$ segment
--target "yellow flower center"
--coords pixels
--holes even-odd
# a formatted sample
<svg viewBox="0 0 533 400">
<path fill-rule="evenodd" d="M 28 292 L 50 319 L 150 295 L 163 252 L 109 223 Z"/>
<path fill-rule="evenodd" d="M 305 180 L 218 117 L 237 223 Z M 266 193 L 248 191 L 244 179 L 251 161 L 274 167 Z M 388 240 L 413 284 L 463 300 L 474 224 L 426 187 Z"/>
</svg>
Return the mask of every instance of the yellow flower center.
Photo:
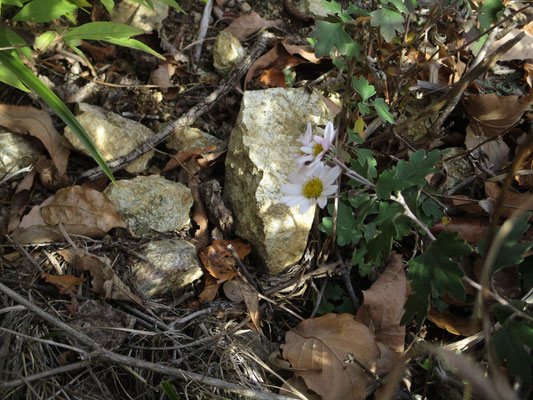
<svg viewBox="0 0 533 400">
<path fill-rule="evenodd" d="M 315 157 L 323 151 L 323 149 L 322 145 L 317 143 L 314 147 L 313 150 L 313 156 L 315 156 Z"/>
<path fill-rule="evenodd" d="M 306 198 L 310 199 L 313 198 L 317 198 L 322 194 L 323 188 L 323 184 L 320 178 L 314 178 L 308 181 L 307 181 L 303 187 L 303 194 Z"/>
</svg>

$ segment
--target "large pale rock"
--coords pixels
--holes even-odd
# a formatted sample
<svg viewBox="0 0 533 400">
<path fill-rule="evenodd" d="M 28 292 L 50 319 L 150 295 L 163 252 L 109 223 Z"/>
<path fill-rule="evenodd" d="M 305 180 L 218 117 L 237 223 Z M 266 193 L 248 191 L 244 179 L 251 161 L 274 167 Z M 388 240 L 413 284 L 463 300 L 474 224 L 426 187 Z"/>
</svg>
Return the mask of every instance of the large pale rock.
<svg viewBox="0 0 533 400">
<path fill-rule="evenodd" d="M 222 31 L 217 36 L 213 49 L 213 65 L 217 71 L 223 74 L 229 73 L 246 55 L 246 51 L 238 39 L 234 37 L 231 33 Z"/>
<path fill-rule="evenodd" d="M 4 132 L 0 131 L 0 179 L 6 174 L 11 174 L 15 173 L 21 169 L 31 165 L 32 161 L 37 159 L 41 153 L 32 143 L 20 135 L 9 132 Z"/>
<path fill-rule="evenodd" d="M 224 195 L 234 212 L 236 233 L 252 243 L 255 251 L 263 261 L 271 274 L 278 274 L 286 267 L 299 261 L 306 246 L 308 234 L 313 221 L 314 207 L 310 208 L 306 214 L 300 215 L 297 207 L 288 207 L 281 202 L 282 193 L 280 189 L 282 185 L 288 182 L 288 174 L 296 169 L 294 158 L 298 153 L 301 145 L 297 139 L 304 133 L 308 122 L 314 124 L 326 124 L 332 117 L 318 94 L 308 92 L 305 88 L 297 89 L 274 88 L 262 91 L 249 91 L 245 92 L 237 122 L 231 134 L 226 162 L 225 190 Z"/>
<path fill-rule="evenodd" d="M 130 25 L 142 29 L 147 32 L 150 32 L 154 30 L 158 31 L 161 29 L 163 20 L 168 17 L 169 10 L 169 6 L 159 1 L 152 2 L 155 10 L 151 10 L 147 7 L 138 3 L 128 0 L 124 0 L 116 5 L 112 17 L 112 22 Z"/>
<path fill-rule="evenodd" d="M 155 133 L 151 130 L 143 125 L 97 106 L 90 105 L 85 103 L 79 103 L 76 117 L 87 132 L 106 162 L 124 155 L 137 148 L 139 144 Z M 124 169 L 132 174 L 145 171 L 149 162 L 155 151 L 151 150 Z M 89 154 L 85 147 L 71 129 L 68 125 L 64 131 L 64 135 L 75 149 L 88 155 Z"/>
<path fill-rule="evenodd" d="M 197 255 L 195 246 L 184 240 L 174 239 L 149 242 L 142 251 L 150 263 L 144 261 L 140 261 L 135 264 L 132 269 L 134 278 L 136 282 L 138 290 L 146 296 L 158 296 L 179 291 L 182 288 L 200 278 L 203 274 Z"/>
<path fill-rule="evenodd" d="M 127 180 L 120 180 L 115 184 L 111 183 L 104 192 L 115 205 L 121 218 L 128 223 L 130 229 L 135 237 L 152 236 L 159 232 L 171 232 L 185 227 L 189 222 L 189 215 L 193 202 L 192 194 L 189 188 L 182 184 L 168 180 L 158 175 L 140 176 Z"/>
<path fill-rule="evenodd" d="M 179 152 L 183 152 L 191 150 L 215 146 L 216 150 L 220 150 L 225 146 L 225 142 L 196 128 L 186 127 L 181 129 L 180 129 L 173 133 L 167 141 L 166 146 L 169 148 Z"/>
</svg>

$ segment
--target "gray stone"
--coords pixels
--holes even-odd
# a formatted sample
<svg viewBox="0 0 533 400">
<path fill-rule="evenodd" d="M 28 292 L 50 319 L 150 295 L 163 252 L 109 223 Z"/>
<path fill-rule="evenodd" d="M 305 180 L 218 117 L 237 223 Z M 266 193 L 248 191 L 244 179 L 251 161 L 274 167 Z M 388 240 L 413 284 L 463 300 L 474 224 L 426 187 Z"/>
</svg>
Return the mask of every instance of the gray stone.
<svg viewBox="0 0 533 400">
<path fill-rule="evenodd" d="M 186 127 L 177 131 L 171 135 L 166 144 L 167 147 L 179 152 L 203 148 L 211 146 L 216 146 L 216 150 L 220 150 L 225 146 L 225 142 L 196 128 Z"/>
<path fill-rule="evenodd" d="M 157 296 L 174 293 L 178 291 L 185 286 L 192 283 L 203 275 L 202 269 L 198 259 L 195 246 L 184 240 L 173 239 L 150 242 L 146 245 L 143 252 L 149 261 L 149 263 L 142 261 L 136 262 L 132 269 L 135 282 L 138 290 L 146 296 Z"/>
<path fill-rule="evenodd" d="M 124 0 L 116 5 L 111 20 L 113 22 L 130 25 L 145 30 L 143 31 L 150 32 L 154 30 L 158 31 L 161 29 L 163 20 L 168 17 L 169 10 L 169 6 L 159 1 L 153 1 L 154 10 L 151 10 L 145 6 L 129 0 Z"/>
<path fill-rule="evenodd" d="M 465 180 L 467 178 L 473 173 L 473 168 L 467 157 L 460 156 L 444 162 L 444 168 L 446 172 L 446 179 L 442 185 L 439 188 L 444 194 L 449 190 Z M 465 152 L 466 148 L 456 147 L 446 149 L 445 159 L 456 156 Z"/>
<path fill-rule="evenodd" d="M 79 103 L 76 117 L 93 141 L 96 147 L 106 162 L 124 155 L 137 148 L 139 144 L 155 133 L 151 130 L 143 125 L 97 106 L 93 106 L 85 103 Z M 124 169 L 132 174 L 145 171 L 149 162 L 155 151 L 151 150 Z M 89 154 L 85 147 L 71 129 L 68 125 L 64 131 L 64 135 L 75 149 L 88 155 Z"/>
<path fill-rule="evenodd" d="M 296 7 L 303 13 L 309 16 L 320 20 L 325 19 L 328 15 L 328 13 L 322 1 L 323 0 L 301 0 L 296 3 Z"/>
<path fill-rule="evenodd" d="M 295 89 L 275 88 L 261 91 L 249 91 L 245 92 L 237 122 L 231 134 L 226 161 L 226 170 L 224 195 L 234 213 L 236 234 L 251 242 L 255 251 L 263 261 L 271 274 L 278 274 L 285 268 L 299 261 L 306 247 L 308 234 L 312 224 L 315 208 L 311 207 L 304 215 L 299 214 L 298 207 L 287 207 L 281 200 L 281 186 L 288 182 L 288 174 L 297 168 L 294 158 L 298 153 L 301 143 L 297 140 L 305 131 L 309 121 L 313 126 L 326 123 L 333 118 L 318 93 L 310 93 L 304 88 Z"/>
<path fill-rule="evenodd" d="M 120 180 L 115 184 L 110 184 L 104 192 L 115 205 L 121 218 L 127 222 L 134 236 L 139 237 L 147 236 L 152 237 L 159 232 L 170 232 L 182 229 L 188 225 L 190 210 L 193 204 L 192 192 L 183 184 L 168 180 L 158 175 L 151 176 L 139 176 L 129 180 Z"/>
<path fill-rule="evenodd" d="M 246 51 L 238 39 L 234 37 L 231 33 L 222 31 L 217 36 L 213 49 L 213 57 L 215 69 L 222 74 L 228 74 L 235 66 L 239 64 L 246 55 Z"/>
<path fill-rule="evenodd" d="M 32 161 L 37 159 L 41 153 L 36 146 L 35 146 L 21 135 L 5 131 L 3 132 L 0 131 L 0 179 L 6 174 L 13 174 L 22 169 L 31 165 Z"/>
</svg>

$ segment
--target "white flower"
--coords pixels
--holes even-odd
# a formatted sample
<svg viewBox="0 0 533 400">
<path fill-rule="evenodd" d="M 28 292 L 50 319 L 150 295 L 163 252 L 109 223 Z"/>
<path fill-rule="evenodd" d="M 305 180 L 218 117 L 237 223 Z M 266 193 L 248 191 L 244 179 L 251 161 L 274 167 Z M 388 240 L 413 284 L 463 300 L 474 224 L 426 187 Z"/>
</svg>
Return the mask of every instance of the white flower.
<svg viewBox="0 0 533 400">
<path fill-rule="evenodd" d="M 327 197 L 335 193 L 337 189 L 335 182 L 341 172 L 340 166 L 328 167 L 321 162 L 317 162 L 310 166 L 302 168 L 296 173 L 289 174 L 289 184 L 282 185 L 281 190 L 289 196 L 282 197 L 282 201 L 289 206 L 299 206 L 299 213 L 304 214 L 313 204 L 318 203 L 319 207 L 324 208 L 327 203 Z"/>
<path fill-rule="evenodd" d="M 321 161 L 326 153 L 330 148 L 333 143 L 336 133 L 332 122 L 328 122 L 325 128 L 324 136 L 315 135 L 312 141 L 310 137 L 310 124 L 308 124 L 308 128 L 304 136 L 299 139 L 303 145 L 300 149 L 302 155 L 297 158 L 298 167 L 300 167 L 306 164 Z"/>
</svg>

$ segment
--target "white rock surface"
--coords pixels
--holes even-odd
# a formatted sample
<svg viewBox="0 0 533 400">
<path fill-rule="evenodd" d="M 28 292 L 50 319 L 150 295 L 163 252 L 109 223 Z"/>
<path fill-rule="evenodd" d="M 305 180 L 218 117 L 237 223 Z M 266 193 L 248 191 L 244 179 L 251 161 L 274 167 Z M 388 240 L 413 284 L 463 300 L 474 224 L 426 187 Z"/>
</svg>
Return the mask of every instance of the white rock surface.
<svg viewBox="0 0 533 400">
<path fill-rule="evenodd" d="M 97 106 L 90 105 L 85 103 L 79 103 L 76 117 L 93 141 L 96 147 L 106 162 L 124 155 L 136 148 L 142 142 L 155 133 L 152 130 L 143 125 Z M 151 150 L 126 167 L 126 171 L 133 174 L 147 170 L 148 163 L 154 154 L 154 150 Z M 75 149 L 88 155 L 89 154 L 85 147 L 73 132 L 70 127 L 66 126 L 63 134 Z"/>
<path fill-rule="evenodd" d="M 211 146 L 216 146 L 216 150 L 220 150 L 225 146 L 225 142 L 196 128 L 186 127 L 177 131 L 167 140 L 166 147 L 176 151 L 180 152 L 203 148 Z"/>
<path fill-rule="evenodd" d="M 130 229 L 135 237 L 153 236 L 159 232 L 170 232 L 184 228 L 190 222 L 189 215 L 193 202 L 192 194 L 189 188 L 182 184 L 168 180 L 158 175 L 140 176 L 127 180 L 120 180 L 115 184 L 110 184 L 104 192 L 115 205 L 121 218 L 128 223 Z"/>
<path fill-rule="evenodd" d="M 0 179 L 6 174 L 12 174 L 32 164 L 32 160 L 37 160 L 37 159 L 41 153 L 36 146 L 35 146 L 21 135 L 5 131 L 0 131 Z"/>
<path fill-rule="evenodd" d="M 263 261 L 271 274 L 278 274 L 285 268 L 299 261 L 302 256 L 306 246 L 308 234 L 312 224 L 315 208 L 313 207 L 304 215 L 298 214 L 298 207 L 287 207 L 281 200 L 281 186 L 288 182 L 287 175 L 296 169 L 294 158 L 298 153 L 301 145 L 297 139 L 304 133 L 308 122 L 314 126 L 318 124 L 326 124 L 332 117 L 318 94 L 308 92 L 305 88 L 295 89 L 275 88 L 261 91 L 249 91 L 245 92 L 237 122 L 231 134 L 226 162 L 226 173 L 224 189 L 224 195 L 234 213 L 236 234 L 251 242 L 255 251 Z"/>
<path fill-rule="evenodd" d="M 213 64 L 216 70 L 222 74 L 227 74 L 245 57 L 246 51 L 238 39 L 234 37 L 231 33 L 222 31 L 217 36 L 213 49 Z"/>
<path fill-rule="evenodd" d="M 117 23 L 125 24 L 142 29 L 147 32 L 150 32 L 154 30 L 158 31 L 161 29 L 163 20 L 168 17 L 169 10 L 169 6 L 159 1 L 153 1 L 154 10 L 151 10 L 147 7 L 138 3 L 128 0 L 124 0 L 116 5 L 111 20 Z"/>
<path fill-rule="evenodd" d="M 149 242 L 142 251 L 150 262 L 140 261 L 136 262 L 132 269 L 135 282 L 138 290 L 146 296 L 158 296 L 168 294 L 179 291 L 182 288 L 200 278 L 203 274 L 202 269 L 197 254 L 195 246 L 184 240 L 174 239 Z"/>
</svg>

